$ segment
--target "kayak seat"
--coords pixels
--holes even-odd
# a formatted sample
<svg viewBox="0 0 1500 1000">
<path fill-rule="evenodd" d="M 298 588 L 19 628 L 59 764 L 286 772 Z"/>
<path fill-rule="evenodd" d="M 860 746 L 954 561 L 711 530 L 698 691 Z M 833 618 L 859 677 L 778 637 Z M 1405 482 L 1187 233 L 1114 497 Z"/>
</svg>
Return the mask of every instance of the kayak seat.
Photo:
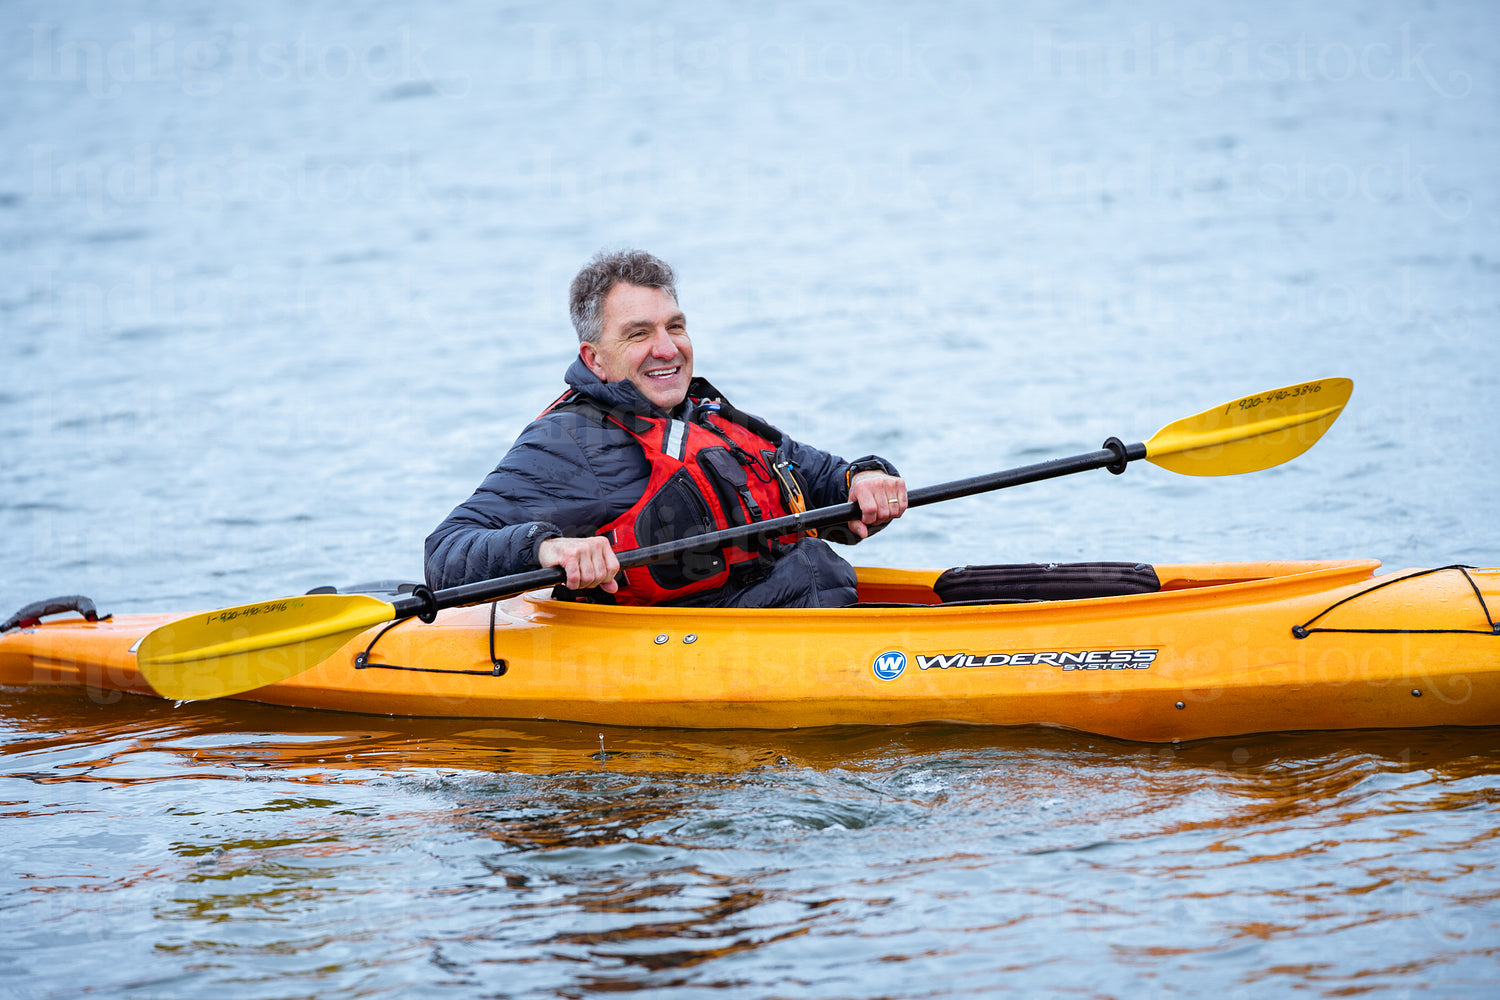
<svg viewBox="0 0 1500 1000">
<path fill-rule="evenodd" d="M 1005 564 L 965 566 L 948 569 L 938 576 L 932 587 L 943 604 L 1073 600 L 1158 592 L 1161 583 L 1153 566 L 1143 563 L 1110 562 Z"/>
</svg>

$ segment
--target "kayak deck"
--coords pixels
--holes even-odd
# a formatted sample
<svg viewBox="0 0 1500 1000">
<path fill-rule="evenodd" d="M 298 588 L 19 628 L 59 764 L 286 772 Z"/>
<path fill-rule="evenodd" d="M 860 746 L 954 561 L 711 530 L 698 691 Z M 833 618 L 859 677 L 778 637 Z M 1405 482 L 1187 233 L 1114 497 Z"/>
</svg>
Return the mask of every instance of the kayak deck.
<svg viewBox="0 0 1500 1000">
<path fill-rule="evenodd" d="M 1083 600 L 940 605 L 932 588 L 939 571 L 859 569 L 862 606 L 840 609 L 698 609 L 609 607 L 558 602 L 540 592 L 445 612 L 431 625 L 411 620 L 370 630 L 295 677 L 235 697 L 281 705 L 391 715 L 556 719 L 609 725 L 773 729 L 850 724 L 904 725 L 935 721 L 996 725 L 1051 725 L 1135 740 L 1160 741 L 1286 730 L 1500 725 L 1500 641 L 1489 609 L 1500 608 L 1500 570 L 1459 568 L 1375 577 L 1376 560 L 1156 565 L 1160 591 Z M 181 615 L 131 615 L 94 623 L 58 621 L 0 636 L 0 685 L 67 684 L 153 694 L 135 667 L 133 647 L 146 632 Z"/>
</svg>

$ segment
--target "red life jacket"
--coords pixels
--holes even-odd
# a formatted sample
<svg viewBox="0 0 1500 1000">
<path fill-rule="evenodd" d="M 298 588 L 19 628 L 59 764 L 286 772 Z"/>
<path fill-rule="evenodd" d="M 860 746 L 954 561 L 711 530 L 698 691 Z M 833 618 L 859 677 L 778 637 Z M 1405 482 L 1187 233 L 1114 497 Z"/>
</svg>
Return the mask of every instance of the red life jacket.
<svg viewBox="0 0 1500 1000">
<path fill-rule="evenodd" d="M 801 508 L 801 488 L 785 466 L 782 470 L 796 499 L 788 501 L 777 469 L 780 432 L 718 398 L 692 399 L 691 421 L 663 416 L 607 412 L 571 389 L 548 408 L 575 407 L 591 410 L 627 432 L 642 448 L 651 466 L 648 483 L 639 501 L 599 530 L 617 551 L 677 541 L 686 537 L 780 517 Z M 618 604 L 647 605 L 671 602 L 723 587 L 734 579 L 750 581 L 771 566 L 779 550 L 799 538 L 795 533 L 769 541 L 750 540 L 720 548 L 691 551 L 676 559 L 623 570 L 624 580 L 614 598 Z"/>
</svg>

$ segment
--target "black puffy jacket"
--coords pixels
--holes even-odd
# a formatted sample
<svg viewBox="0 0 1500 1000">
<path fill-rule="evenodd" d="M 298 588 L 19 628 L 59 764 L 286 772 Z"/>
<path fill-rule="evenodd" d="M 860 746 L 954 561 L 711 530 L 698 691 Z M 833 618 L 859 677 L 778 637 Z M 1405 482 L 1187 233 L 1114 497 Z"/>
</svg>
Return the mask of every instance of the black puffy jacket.
<svg viewBox="0 0 1500 1000">
<path fill-rule="evenodd" d="M 425 573 L 428 585 L 438 589 L 537 569 L 537 546 L 550 536 L 590 536 L 630 508 L 643 494 L 651 470 L 646 456 L 627 432 L 611 423 L 602 424 L 575 410 L 563 409 L 542 416 L 528 425 L 494 471 L 426 538 Z M 686 602 L 701 606 L 778 607 L 844 606 L 855 601 L 854 569 L 820 539 L 803 539 L 779 559 L 766 578 L 746 588 L 717 591 Z M 807 481 L 809 508 L 828 506 L 847 501 L 844 459 L 789 440 L 790 457 Z M 577 358 L 564 375 L 567 383 L 606 410 L 660 414 L 629 381 L 604 384 Z"/>
</svg>

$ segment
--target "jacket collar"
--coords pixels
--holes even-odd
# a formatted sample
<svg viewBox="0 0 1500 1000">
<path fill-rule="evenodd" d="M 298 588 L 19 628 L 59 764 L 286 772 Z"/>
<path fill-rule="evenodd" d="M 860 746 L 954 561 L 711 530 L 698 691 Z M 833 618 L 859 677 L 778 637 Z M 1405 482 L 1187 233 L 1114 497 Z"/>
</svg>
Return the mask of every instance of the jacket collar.
<svg viewBox="0 0 1500 1000">
<path fill-rule="evenodd" d="M 632 381 L 603 383 L 584 363 L 581 357 L 575 357 L 565 374 L 565 381 L 572 388 L 607 412 L 637 414 L 655 417 L 671 416 L 664 413 L 642 395 Z M 694 377 L 689 384 L 688 394 L 691 398 L 720 400 L 723 396 L 705 379 Z M 680 405 L 673 413 L 681 413 Z"/>
</svg>

